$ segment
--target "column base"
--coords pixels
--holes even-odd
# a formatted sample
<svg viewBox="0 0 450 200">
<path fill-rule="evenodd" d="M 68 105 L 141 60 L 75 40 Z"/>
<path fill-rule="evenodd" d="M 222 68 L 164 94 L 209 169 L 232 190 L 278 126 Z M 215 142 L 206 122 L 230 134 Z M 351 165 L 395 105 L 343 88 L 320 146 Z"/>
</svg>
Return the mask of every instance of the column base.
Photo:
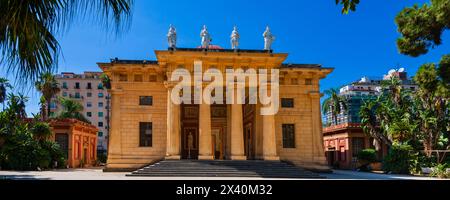
<svg viewBox="0 0 450 200">
<path fill-rule="evenodd" d="M 165 160 L 181 160 L 181 156 L 177 155 L 173 155 L 175 156 L 167 156 L 166 155 Z"/>
<path fill-rule="evenodd" d="M 198 158 L 198 160 L 214 160 L 214 156 L 210 155 L 212 156 L 203 156 L 199 155 Z"/>
<path fill-rule="evenodd" d="M 234 155 L 230 156 L 230 159 L 233 160 L 247 160 L 247 157 L 245 156 L 232 156 Z"/>
<path fill-rule="evenodd" d="M 278 156 L 263 156 L 263 160 L 268 161 L 280 161 L 280 157 Z"/>
</svg>

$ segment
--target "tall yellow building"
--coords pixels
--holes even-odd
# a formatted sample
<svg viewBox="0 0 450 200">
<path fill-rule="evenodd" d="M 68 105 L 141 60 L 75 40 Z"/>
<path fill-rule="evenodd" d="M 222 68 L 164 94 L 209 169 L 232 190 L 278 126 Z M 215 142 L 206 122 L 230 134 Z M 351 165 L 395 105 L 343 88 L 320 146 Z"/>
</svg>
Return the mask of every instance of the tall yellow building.
<svg viewBox="0 0 450 200">
<path fill-rule="evenodd" d="M 233 50 L 223 49 L 217 46 L 210 46 L 208 50 L 201 48 L 170 49 L 162 51 L 155 51 L 157 61 L 112 59 L 110 63 L 99 63 L 100 68 L 111 78 L 111 118 L 107 168 L 112 170 L 135 169 L 163 159 L 236 160 L 278 160 L 287 161 L 302 167 L 312 169 L 326 169 L 326 160 L 323 146 L 319 81 L 334 70 L 311 64 L 283 64 L 288 55 L 283 53 L 274 53 L 268 50 Z M 252 105 L 248 104 L 243 105 L 235 104 L 229 105 L 185 104 L 177 105 L 170 101 L 171 90 L 176 83 L 169 81 L 173 71 L 181 68 L 193 73 L 195 61 L 202 61 L 204 70 L 215 68 L 223 72 L 227 69 L 280 69 L 280 109 L 276 115 L 260 116 L 261 104 Z"/>
</svg>

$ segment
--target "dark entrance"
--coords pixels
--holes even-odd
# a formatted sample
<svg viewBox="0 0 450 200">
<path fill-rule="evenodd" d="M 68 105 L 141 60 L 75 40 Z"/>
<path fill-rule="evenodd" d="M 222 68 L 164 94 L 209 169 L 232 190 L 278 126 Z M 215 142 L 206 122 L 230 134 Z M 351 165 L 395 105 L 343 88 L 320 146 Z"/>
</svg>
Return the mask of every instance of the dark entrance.
<svg viewBox="0 0 450 200">
<path fill-rule="evenodd" d="M 68 150 L 69 142 L 69 138 L 67 133 L 57 133 L 55 136 L 55 142 L 59 145 L 61 149 L 64 153 L 66 160 L 68 157 Z"/>
<path fill-rule="evenodd" d="M 198 132 L 199 122 L 199 105 L 181 105 L 181 143 L 181 154 L 182 159 L 198 159 L 199 149 L 199 136 Z"/>
</svg>

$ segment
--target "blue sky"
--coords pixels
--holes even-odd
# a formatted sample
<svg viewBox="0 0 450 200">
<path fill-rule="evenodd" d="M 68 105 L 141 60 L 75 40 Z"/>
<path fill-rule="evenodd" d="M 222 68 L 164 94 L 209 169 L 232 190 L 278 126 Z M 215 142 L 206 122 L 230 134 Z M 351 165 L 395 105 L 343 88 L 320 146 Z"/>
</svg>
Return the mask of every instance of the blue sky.
<svg viewBox="0 0 450 200">
<path fill-rule="evenodd" d="M 341 15 L 341 7 L 335 5 L 334 0 L 291 0 L 287 1 L 251 0 L 246 1 L 230 0 L 198 0 L 194 1 L 136 0 L 131 28 L 117 37 L 90 23 L 82 22 L 73 24 L 69 31 L 58 37 L 61 44 L 63 54 L 60 60 L 59 72 L 69 71 L 79 73 L 86 71 L 99 71 L 96 62 L 104 62 L 115 57 L 123 59 L 155 59 L 154 50 L 167 48 L 166 36 L 169 24 L 174 24 L 178 31 L 178 47 L 195 47 L 200 45 L 199 32 L 205 23 L 213 37 L 213 43 L 230 49 L 229 37 L 234 25 L 238 25 L 241 36 L 240 49 L 263 49 L 262 34 L 266 25 L 270 25 L 273 33 L 277 38 L 273 46 L 275 52 L 289 53 L 288 63 L 316 63 L 336 70 L 320 83 L 322 89 L 339 86 L 358 79 L 362 76 L 380 76 L 389 70 L 398 66 L 404 67 L 412 77 L 420 65 L 427 62 L 438 62 L 442 55 L 450 52 L 450 34 L 448 30 L 444 35 L 443 44 L 426 55 L 416 58 L 400 55 L 396 47 L 396 40 L 399 35 L 393 18 L 406 6 L 427 2 L 423 0 L 390 0 L 362 1 L 357 11 L 348 15 Z M 38 95 L 31 91 L 26 94 L 32 98 L 27 109 L 29 113 L 38 111 Z"/>
</svg>

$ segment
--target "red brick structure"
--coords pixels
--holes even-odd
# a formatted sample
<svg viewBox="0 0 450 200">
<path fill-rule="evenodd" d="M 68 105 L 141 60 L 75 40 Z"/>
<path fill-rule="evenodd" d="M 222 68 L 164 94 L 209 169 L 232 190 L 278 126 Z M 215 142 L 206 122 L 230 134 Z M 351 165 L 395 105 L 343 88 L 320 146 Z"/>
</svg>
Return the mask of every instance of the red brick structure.
<svg viewBox="0 0 450 200">
<path fill-rule="evenodd" d="M 90 124 L 82 122 L 78 120 L 72 119 L 66 119 L 62 120 L 52 120 L 50 123 L 53 132 L 52 139 L 60 145 L 62 150 L 66 153 L 67 159 L 67 165 L 71 168 L 87 167 L 94 166 L 97 160 L 97 138 L 98 128 Z"/>
<path fill-rule="evenodd" d="M 359 123 L 346 123 L 338 125 L 324 128 L 323 129 L 324 144 L 327 160 L 329 165 L 341 169 L 354 169 L 359 167 L 357 156 L 360 151 L 370 148 L 374 149 L 373 143 L 373 139 L 367 136 L 363 131 Z M 382 145 L 382 150 L 378 152 L 378 159 L 380 159 L 387 155 L 388 149 L 386 145 Z"/>
</svg>

